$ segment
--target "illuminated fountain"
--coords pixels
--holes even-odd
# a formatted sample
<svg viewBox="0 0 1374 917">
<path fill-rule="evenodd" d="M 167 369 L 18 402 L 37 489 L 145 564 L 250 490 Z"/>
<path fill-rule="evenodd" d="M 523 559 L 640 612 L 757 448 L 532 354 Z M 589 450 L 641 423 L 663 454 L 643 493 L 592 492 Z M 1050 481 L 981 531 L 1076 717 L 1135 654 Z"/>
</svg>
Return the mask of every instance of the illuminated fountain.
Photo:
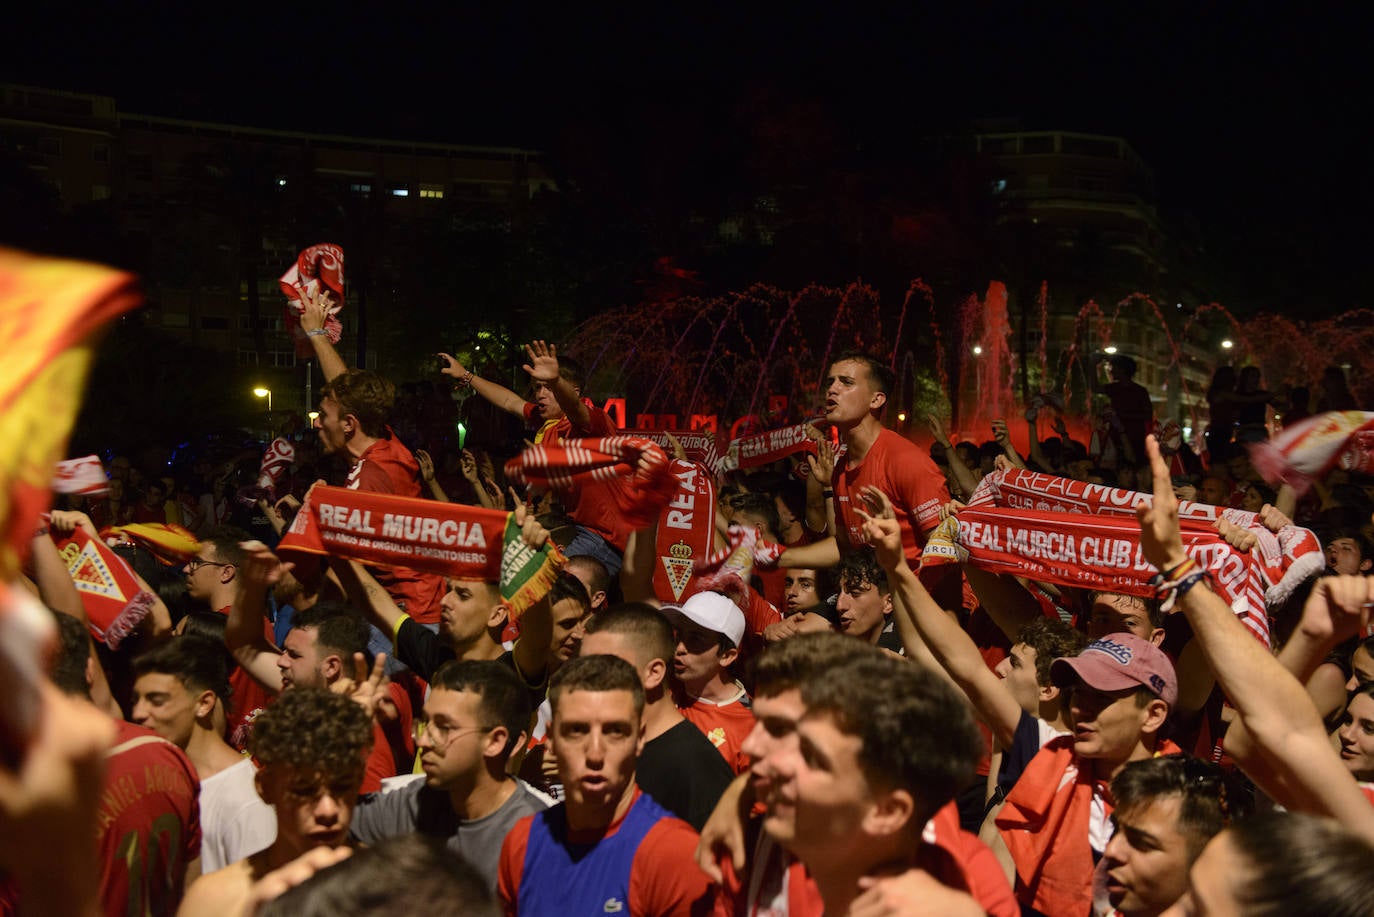
<svg viewBox="0 0 1374 917">
<path fill-rule="evenodd" d="M 1204 421 L 1206 380 L 1219 362 L 1261 365 L 1269 389 L 1298 384 L 1315 385 L 1327 364 L 1347 365 L 1352 389 L 1365 407 L 1374 406 L 1374 311 L 1358 310 L 1326 321 L 1303 323 L 1270 314 L 1242 322 L 1216 302 L 1199 306 L 1176 318 L 1146 294 L 1132 294 L 1107 309 L 1090 300 L 1071 313 L 1053 307 L 1046 283 L 1020 320 L 1026 323 L 1025 355 L 1019 351 L 1005 285 L 993 280 L 982 298 L 968 296 L 955 310 L 940 306 L 928 284 L 916 279 L 897 308 L 884 308 L 875 289 L 858 282 L 839 289 L 813 285 L 795 293 L 764 285 L 720 297 L 684 297 L 609 311 L 580 326 L 565 347 L 587 366 L 592 392 L 626 398 L 629 426 L 645 414 L 687 428 L 693 415 L 718 415 L 722 433 L 741 417 L 762 428 L 798 422 L 817 413 L 819 384 L 828 360 L 844 350 L 859 349 L 890 359 L 899 383 L 888 423 L 924 440 L 926 415 L 942 416 L 962 439 L 987 440 L 993 418 L 1006 418 L 1018 449 L 1026 446 L 1025 396 L 1048 392 L 1063 400 L 1071 433 L 1086 442 L 1089 380 L 1102 356 L 1119 349 L 1154 367 L 1155 380 L 1138 380 L 1166 398 L 1166 410 L 1199 435 Z M 1049 435 L 1048 415 L 1037 425 L 1042 438 Z M 1232 348 L 1217 349 L 1223 336 Z"/>
</svg>

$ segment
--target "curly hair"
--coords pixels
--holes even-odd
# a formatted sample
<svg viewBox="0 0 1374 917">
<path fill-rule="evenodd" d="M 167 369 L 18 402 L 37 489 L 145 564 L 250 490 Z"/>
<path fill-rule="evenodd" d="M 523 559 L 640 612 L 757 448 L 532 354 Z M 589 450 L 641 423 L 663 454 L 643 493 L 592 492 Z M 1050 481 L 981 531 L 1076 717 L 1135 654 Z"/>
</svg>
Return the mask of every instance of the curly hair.
<svg viewBox="0 0 1374 917">
<path fill-rule="evenodd" d="M 395 404 L 395 387 L 393 383 L 376 373 L 366 370 L 350 369 L 337 376 L 323 387 L 320 392 L 321 398 L 330 397 L 339 404 L 340 416 L 352 415 L 357 419 L 364 434 L 370 437 L 380 437 L 384 435 L 387 420 Z"/>
<path fill-rule="evenodd" d="M 836 575 L 841 587 L 848 591 L 869 584 L 879 593 L 885 595 L 890 593 L 891 589 L 885 569 L 878 562 L 872 547 L 866 545 L 845 552 L 836 568 Z"/>
<path fill-rule="evenodd" d="M 322 689 L 294 688 L 281 694 L 278 699 L 254 720 L 248 742 L 249 751 L 263 768 L 285 766 L 332 776 L 345 776 L 355 772 L 361 777 L 365 759 L 372 745 L 372 721 L 362 706 L 348 697 Z"/>
<path fill-rule="evenodd" d="M 1077 656 L 1089 642 L 1085 634 L 1059 619 L 1040 618 L 1025 625 L 1018 633 L 1018 641 L 1036 651 L 1036 683 L 1043 687 L 1052 685 L 1050 673 L 1052 663 L 1056 658 Z"/>
</svg>

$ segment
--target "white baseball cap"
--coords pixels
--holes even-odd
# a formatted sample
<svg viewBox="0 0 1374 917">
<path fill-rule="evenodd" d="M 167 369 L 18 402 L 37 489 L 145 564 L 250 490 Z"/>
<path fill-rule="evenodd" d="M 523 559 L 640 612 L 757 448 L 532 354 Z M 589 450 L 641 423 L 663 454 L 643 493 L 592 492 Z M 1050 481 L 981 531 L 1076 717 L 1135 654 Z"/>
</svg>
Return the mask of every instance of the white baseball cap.
<svg viewBox="0 0 1374 917">
<path fill-rule="evenodd" d="M 685 619 L 703 628 L 726 636 L 739 648 L 746 626 L 744 613 L 733 600 L 718 592 L 700 592 L 691 596 L 681 605 L 667 604 L 660 608 L 671 624 L 680 619 Z"/>
</svg>

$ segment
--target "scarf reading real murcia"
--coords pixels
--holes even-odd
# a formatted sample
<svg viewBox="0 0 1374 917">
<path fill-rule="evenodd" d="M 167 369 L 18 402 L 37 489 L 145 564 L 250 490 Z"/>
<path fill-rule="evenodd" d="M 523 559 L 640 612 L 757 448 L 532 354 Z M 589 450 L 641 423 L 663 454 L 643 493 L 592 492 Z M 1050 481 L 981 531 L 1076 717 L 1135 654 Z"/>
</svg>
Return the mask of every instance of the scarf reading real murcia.
<svg viewBox="0 0 1374 917">
<path fill-rule="evenodd" d="M 1095 588 L 1148 597 L 1155 593 L 1148 580 L 1158 571 L 1142 557 L 1135 507 L 1152 496 L 1019 469 L 991 473 L 983 479 L 966 509 L 947 520 L 932 534 L 924 555 L 926 563 L 965 561 L 991 572 L 1015 574 L 1071 587 Z M 1326 564 L 1319 542 L 1310 530 L 1290 525 L 1274 533 L 1259 522 L 1255 513 L 1184 501 L 1178 507 L 1185 550 L 1212 574 L 1218 590 L 1250 630 L 1267 645 L 1269 633 L 1266 605 L 1283 602 L 1297 585 Z M 1234 549 L 1212 527 L 1220 517 L 1255 534 L 1257 543 L 1249 552 Z"/>
</svg>

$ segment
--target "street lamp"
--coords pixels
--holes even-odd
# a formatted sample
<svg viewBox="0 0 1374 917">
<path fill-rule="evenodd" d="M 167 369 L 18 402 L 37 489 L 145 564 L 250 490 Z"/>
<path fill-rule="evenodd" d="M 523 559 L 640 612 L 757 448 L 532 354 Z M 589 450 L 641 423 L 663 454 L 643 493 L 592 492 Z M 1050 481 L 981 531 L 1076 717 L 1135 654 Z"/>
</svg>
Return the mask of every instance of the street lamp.
<svg viewBox="0 0 1374 917">
<path fill-rule="evenodd" d="M 253 394 L 259 398 L 266 398 L 268 405 L 268 413 L 272 413 L 272 394 L 271 390 L 264 387 L 257 387 L 253 389 Z"/>
<path fill-rule="evenodd" d="M 1109 355 L 1114 355 L 1118 352 L 1118 348 L 1114 345 L 1109 345 L 1104 348 L 1104 352 Z"/>
<path fill-rule="evenodd" d="M 1231 339 L 1223 339 L 1220 345 L 1222 349 L 1229 350 L 1233 348 L 1234 344 Z"/>
<path fill-rule="evenodd" d="M 979 356 L 983 353 L 983 349 L 981 345 L 974 345 L 972 348 L 972 352 L 974 356 Z"/>
</svg>

